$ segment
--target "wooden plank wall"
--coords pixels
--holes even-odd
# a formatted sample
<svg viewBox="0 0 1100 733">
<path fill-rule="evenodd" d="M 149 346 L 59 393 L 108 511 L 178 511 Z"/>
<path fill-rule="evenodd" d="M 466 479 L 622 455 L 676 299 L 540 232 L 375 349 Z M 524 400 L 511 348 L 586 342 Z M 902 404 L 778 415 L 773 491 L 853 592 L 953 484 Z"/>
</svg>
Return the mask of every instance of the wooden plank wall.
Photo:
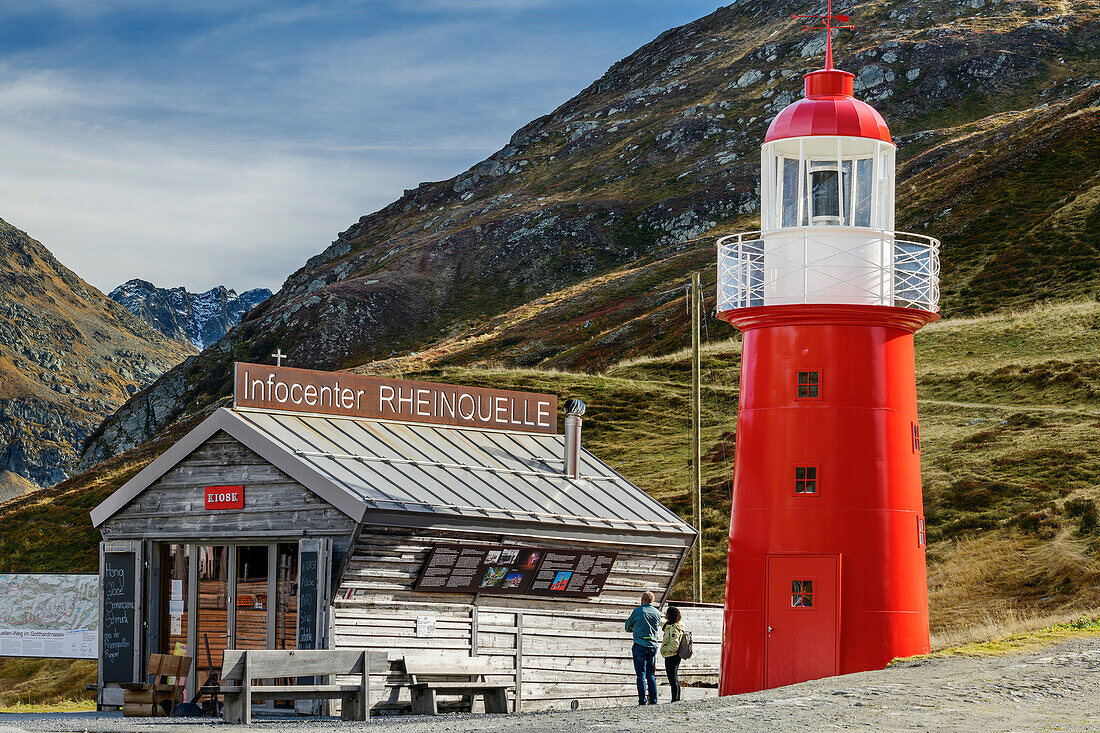
<svg viewBox="0 0 1100 733">
<path fill-rule="evenodd" d="M 127 538 L 151 539 L 188 537 L 191 541 L 242 538 L 276 537 L 294 540 L 302 536 L 333 536 L 336 556 L 341 557 L 346 551 L 356 523 L 251 450 L 220 431 L 210 438 L 102 525 L 104 539 Z M 245 508 L 241 510 L 204 510 L 204 488 L 216 485 L 245 485 Z"/>
<path fill-rule="evenodd" d="M 630 653 L 632 641 L 623 624 L 644 590 L 652 590 L 662 599 L 681 560 L 682 547 L 653 548 L 630 545 L 600 545 L 620 553 L 600 597 L 587 599 L 415 593 L 411 590 L 433 543 L 450 542 L 514 546 L 573 547 L 584 544 L 509 536 L 407 530 L 364 525 L 334 600 L 334 641 L 337 648 L 362 648 L 388 651 L 391 663 L 390 673 L 373 678 L 371 696 L 376 712 L 407 710 L 409 698 L 398 662 L 405 654 L 439 656 L 476 654 L 489 657 L 500 673 L 493 678 L 516 686 L 520 710 L 568 709 L 574 699 L 583 708 L 638 702 Z M 695 655 L 683 663 L 681 675 L 716 683 L 721 622 L 721 608 L 684 608 L 684 619 L 693 631 Z M 436 634 L 430 638 L 417 637 L 417 616 L 433 617 Z M 669 698 L 662 661 L 658 661 L 659 696 L 666 702 Z M 684 698 L 715 694 L 714 689 L 685 690 Z"/>
</svg>

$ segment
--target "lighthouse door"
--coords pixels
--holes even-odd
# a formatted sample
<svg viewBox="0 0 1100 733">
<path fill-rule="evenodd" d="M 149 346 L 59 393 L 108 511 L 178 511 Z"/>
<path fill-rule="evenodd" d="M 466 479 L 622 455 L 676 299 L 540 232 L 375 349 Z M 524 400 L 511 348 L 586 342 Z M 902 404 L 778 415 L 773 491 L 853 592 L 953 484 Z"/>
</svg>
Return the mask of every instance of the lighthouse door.
<svg viewBox="0 0 1100 733">
<path fill-rule="evenodd" d="M 839 582 L 838 558 L 834 556 L 783 555 L 767 557 L 767 573 L 766 688 L 772 688 L 835 675 L 837 671 Z"/>
</svg>

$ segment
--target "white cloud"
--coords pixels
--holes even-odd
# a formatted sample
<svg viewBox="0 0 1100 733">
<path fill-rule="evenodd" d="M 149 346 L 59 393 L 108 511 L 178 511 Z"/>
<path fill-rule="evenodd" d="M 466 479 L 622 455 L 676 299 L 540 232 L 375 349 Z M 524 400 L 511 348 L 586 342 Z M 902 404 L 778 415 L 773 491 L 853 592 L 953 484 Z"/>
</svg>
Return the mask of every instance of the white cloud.
<svg viewBox="0 0 1100 733">
<path fill-rule="evenodd" d="M 425 171 L 392 162 L 393 156 L 336 155 L 314 150 L 274 149 L 269 145 L 229 144 L 190 139 L 167 142 L 120 139 L 109 131 L 73 128 L 65 138 L 0 125 L 0 149 L 7 151 L 0 169 L 0 216 L 44 243 L 66 265 L 105 292 L 130 277 L 142 277 L 162 286 L 184 285 L 193 290 L 223 284 L 240 289 L 261 286 L 277 289 L 284 278 L 366 211 L 377 209 Z"/>
<path fill-rule="evenodd" d="M 64 264 L 104 291 L 132 277 L 199 290 L 222 284 L 237 288 L 275 287 L 363 214 L 376 210 L 421 181 L 450 178 L 505 144 L 512 131 L 571 97 L 625 53 L 665 28 L 666 22 L 630 33 L 600 22 L 576 23 L 576 16 L 590 8 L 579 0 L 342 0 L 300 3 L 277 0 L 203 0 L 167 6 L 155 0 L 14 0 L 0 9 L 0 18 L 56 12 L 64 34 L 0 54 L 0 217 L 40 239 Z M 186 32 L 162 31 L 163 39 L 146 34 L 139 14 L 160 12 L 198 19 Z M 621 5 L 640 7 L 652 0 L 621 0 Z M 112 24 L 121 17 L 131 24 L 119 32 Z M 591 8 L 606 16 L 614 2 Z"/>
</svg>

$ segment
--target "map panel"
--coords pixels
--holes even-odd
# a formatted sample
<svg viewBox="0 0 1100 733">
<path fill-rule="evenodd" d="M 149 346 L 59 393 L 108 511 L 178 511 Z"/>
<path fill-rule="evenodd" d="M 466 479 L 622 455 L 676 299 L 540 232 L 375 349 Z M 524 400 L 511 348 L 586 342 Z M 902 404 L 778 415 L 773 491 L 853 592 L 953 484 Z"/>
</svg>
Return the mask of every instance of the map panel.
<svg viewBox="0 0 1100 733">
<path fill-rule="evenodd" d="M 99 611 L 99 584 L 97 575 L 46 574 L 0 574 L 0 656 L 97 659 L 98 655 Z"/>
</svg>

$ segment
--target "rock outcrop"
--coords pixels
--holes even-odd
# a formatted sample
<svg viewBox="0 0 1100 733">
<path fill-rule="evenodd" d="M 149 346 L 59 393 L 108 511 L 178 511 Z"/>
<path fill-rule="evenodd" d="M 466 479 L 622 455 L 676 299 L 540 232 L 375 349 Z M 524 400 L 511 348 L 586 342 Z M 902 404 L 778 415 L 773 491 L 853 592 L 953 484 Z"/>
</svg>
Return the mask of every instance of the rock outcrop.
<svg viewBox="0 0 1100 733">
<path fill-rule="evenodd" d="M 249 290 L 239 294 L 221 285 L 201 293 L 191 293 L 182 287 L 170 288 L 159 288 L 144 280 L 133 279 L 111 291 L 108 297 L 124 306 L 132 313 L 163 334 L 191 344 L 200 350 L 214 343 L 239 322 L 245 313 L 271 296 L 271 291 L 263 288 Z"/>
<path fill-rule="evenodd" d="M 60 264 L 43 245 L 0 219 L 0 500 L 61 481 L 71 474 L 86 438 L 108 414 L 194 350 L 159 334 Z"/>
</svg>

